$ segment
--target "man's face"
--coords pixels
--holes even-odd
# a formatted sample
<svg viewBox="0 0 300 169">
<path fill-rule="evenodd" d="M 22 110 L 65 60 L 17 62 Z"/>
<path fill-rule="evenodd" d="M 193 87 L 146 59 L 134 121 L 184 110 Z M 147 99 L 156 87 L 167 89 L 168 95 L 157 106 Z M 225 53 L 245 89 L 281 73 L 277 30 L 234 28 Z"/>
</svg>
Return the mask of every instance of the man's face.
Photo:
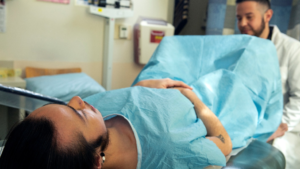
<svg viewBox="0 0 300 169">
<path fill-rule="evenodd" d="M 247 1 L 237 4 L 237 11 L 238 27 L 241 33 L 255 36 L 260 37 L 264 30 L 266 24 L 264 19 L 263 10 L 260 4 L 256 2 L 252 1 Z"/>
</svg>

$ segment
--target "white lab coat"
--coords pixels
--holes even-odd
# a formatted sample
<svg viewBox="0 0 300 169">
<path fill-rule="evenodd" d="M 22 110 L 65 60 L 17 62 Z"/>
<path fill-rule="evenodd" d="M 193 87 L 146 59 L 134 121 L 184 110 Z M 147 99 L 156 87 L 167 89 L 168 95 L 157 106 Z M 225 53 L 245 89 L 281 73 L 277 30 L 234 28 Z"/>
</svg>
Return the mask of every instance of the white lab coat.
<svg viewBox="0 0 300 169">
<path fill-rule="evenodd" d="M 285 169 L 294 169 L 300 166 L 300 128 L 300 42 L 280 32 L 277 26 L 273 26 L 273 32 L 271 40 L 275 45 L 277 51 L 280 67 L 281 76 L 282 80 L 282 86 L 284 101 L 284 105 L 282 122 L 288 124 L 289 130 L 283 137 L 274 140 L 273 146 L 281 150 L 285 156 L 287 164 Z"/>
</svg>

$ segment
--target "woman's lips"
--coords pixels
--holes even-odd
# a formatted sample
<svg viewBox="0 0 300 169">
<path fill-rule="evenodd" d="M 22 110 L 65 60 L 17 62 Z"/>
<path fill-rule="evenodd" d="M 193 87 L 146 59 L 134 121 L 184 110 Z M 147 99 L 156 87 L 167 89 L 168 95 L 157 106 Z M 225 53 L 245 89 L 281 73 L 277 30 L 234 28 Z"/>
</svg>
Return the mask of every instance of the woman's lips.
<svg viewBox="0 0 300 169">
<path fill-rule="evenodd" d="M 95 112 L 96 112 L 96 109 L 91 105 L 90 105 L 92 110 Z"/>
<path fill-rule="evenodd" d="M 93 111 L 96 113 L 97 112 L 95 108 L 91 105 L 85 101 L 84 101 L 92 110 Z"/>
</svg>

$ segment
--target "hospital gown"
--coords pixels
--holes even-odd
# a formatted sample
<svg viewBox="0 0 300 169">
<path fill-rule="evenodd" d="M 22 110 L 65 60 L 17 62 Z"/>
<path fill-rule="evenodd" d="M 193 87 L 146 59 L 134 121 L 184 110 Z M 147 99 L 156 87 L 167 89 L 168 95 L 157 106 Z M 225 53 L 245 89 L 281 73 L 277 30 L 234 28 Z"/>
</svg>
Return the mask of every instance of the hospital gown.
<svg viewBox="0 0 300 169">
<path fill-rule="evenodd" d="M 138 168 L 145 169 L 154 169 L 152 168 L 169 169 L 202 168 L 212 165 L 224 166 L 226 161 L 224 156 L 218 147 L 211 141 L 205 138 L 207 133 L 204 125 L 201 120 L 197 119 L 193 104 L 177 90 L 171 89 L 155 89 L 140 87 L 135 87 L 131 88 L 121 89 L 97 94 L 83 99 L 94 106 L 101 112 L 103 116 L 112 115 L 123 115 L 132 125 L 133 131 L 136 131 L 136 136 L 138 152 Z"/>
</svg>

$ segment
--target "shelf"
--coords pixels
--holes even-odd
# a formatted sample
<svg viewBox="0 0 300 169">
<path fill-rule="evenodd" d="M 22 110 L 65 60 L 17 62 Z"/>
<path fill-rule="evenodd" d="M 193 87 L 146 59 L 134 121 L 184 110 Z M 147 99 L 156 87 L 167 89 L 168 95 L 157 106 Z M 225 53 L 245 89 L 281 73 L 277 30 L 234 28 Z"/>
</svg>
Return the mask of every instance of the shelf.
<svg viewBox="0 0 300 169">
<path fill-rule="evenodd" d="M 90 6 L 90 13 L 104 17 L 111 18 L 115 18 L 115 19 L 119 18 L 123 18 L 132 17 L 134 13 L 132 9 L 128 9 L 120 8 L 122 9 L 108 8 L 103 8 L 95 6 Z"/>
<path fill-rule="evenodd" d="M 23 89 L 26 87 L 26 81 L 19 77 L 8 77 L 6 78 L 0 78 L 0 84 L 7 86 L 14 87 L 24 88 Z"/>
</svg>

